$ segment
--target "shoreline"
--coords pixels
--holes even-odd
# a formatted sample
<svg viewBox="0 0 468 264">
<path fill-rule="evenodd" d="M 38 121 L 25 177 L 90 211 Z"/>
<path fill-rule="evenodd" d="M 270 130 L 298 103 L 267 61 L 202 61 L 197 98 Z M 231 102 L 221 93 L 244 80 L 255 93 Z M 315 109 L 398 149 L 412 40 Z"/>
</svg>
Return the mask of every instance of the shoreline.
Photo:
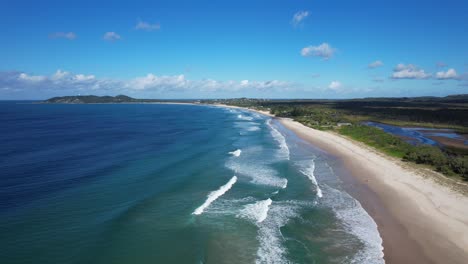
<svg viewBox="0 0 468 264">
<path fill-rule="evenodd" d="M 379 232 L 383 241 L 383 248 L 385 263 L 464 263 L 468 257 L 468 200 L 467 196 L 444 185 L 434 176 L 434 172 L 408 166 L 403 162 L 379 152 L 363 144 L 334 133 L 317 130 L 303 125 L 291 119 L 276 117 L 268 112 L 242 107 L 223 105 L 216 105 L 221 107 L 236 108 L 252 111 L 275 118 L 286 128 L 293 132 L 302 139 L 332 155 L 342 164 L 341 169 L 338 173 L 343 180 L 347 191 L 362 204 L 364 208 L 377 224 Z"/>
<path fill-rule="evenodd" d="M 464 263 L 468 257 L 468 197 L 454 191 L 436 182 L 429 177 L 424 177 L 417 171 L 403 167 L 401 162 L 386 156 L 364 145 L 330 132 L 316 130 L 289 119 L 277 118 L 284 126 L 295 133 L 301 138 L 338 158 L 352 177 L 350 183 L 350 193 L 357 199 L 376 222 L 383 241 L 385 263 Z"/>
<path fill-rule="evenodd" d="M 361 143 L 332 132 L 321 131 L 303 125 L 290 119 L 277 117 L 268 112 L 242 107 L 219 104 L 204 104 L 169 102 L 157 102 L 156 104 L 171 104 L 209 106 L 247 110 L 274 118 L 299 137 L 336 158 L 339 163 L 337 174 L 343 181 L 346 189 L 363 207 L 376 223 L 383 242 L 384 259 L 386 263 L 464 263 L 468 256 L 468 199 L 466 186 L 463 186 L 464 195 L 440 183 L 454 181 L 448 178 L 440 180 L 435 177 L 437 173 L 420 168 L 413 168 L 408 164 L 379 152 Z"/>
</svg>

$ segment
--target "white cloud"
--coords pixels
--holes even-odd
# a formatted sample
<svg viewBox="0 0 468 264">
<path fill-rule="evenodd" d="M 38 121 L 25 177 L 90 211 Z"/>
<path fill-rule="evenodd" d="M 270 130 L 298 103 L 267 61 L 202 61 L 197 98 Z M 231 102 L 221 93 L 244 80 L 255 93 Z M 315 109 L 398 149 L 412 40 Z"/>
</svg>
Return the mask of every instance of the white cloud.
<svg viewBox="0 0 468 264">
<path fill-rule="evenodd" d="M 31 82 L 40 82 L 46 79 L 46 77 L 44 76 L 38 76 L 28 75 L 24 73 L 20 73 L 18 77 L 19 80 Z"/>
<path fill-rule="evenodd" d="M 59 69 L 55 73 L 51 78 L 54 80 L 58 80 L 64 78 L 69 75 L 69 72 L 63 71 Z"/>
<path fill-rule="evenodd" d="M 431 74 L 427 73 L 423 70 L 412 64 L 404 65 L 406 64 L 399 64 L 394 68 L 393 72 L 394 71 L 391 77 L 394 79 L 426 79 L 431 77 Z"/>
<path fill-rule="evenodd" d="M 127 83 L 127 87 L 131 89 L 142 90 L 163 90 L 167 89 L 172 90 L 183 90 L 188 88 L 188 83 L 184 75 L 168 76 L 157 76 L 150 73 L 143 77 L 138 77 L 134 79 Z"/>
<path fill-rule="evenodd" d="M 121 36 L 118 34 L 114 32 L 106 32 L 103 37 L 104 40 L 111 41 L 116 41 L 121 39 Z"/>
<path fill-rule="evenodd" d="M 342 86 L 341 82 L 337 81 L 333 81 L 329 84 L 328 88 L 331 90 L 337 91 L 341 89 L 342 87 Z"/>
<path fill-rule="evenodd" d="M 27 91 L 31 89 L 53 91 L 57 92 L 74 94 L 79 93 L 118 93 L 153 92 L 163 93 L 161 92 L 226 92 L 249 91 L 284 91 L 292 88 L 292 83 L 277 80 L 263 81 L 247 80 L 235 81 L 231 80 L 227 81 L 219 81 L 210 79 L 198 80 L 189 80 L 183 75 L 167 75 L 159 76 L 152 74 L 127 80 L 103 79 L 96 78 L 94 75 L 76 74 L 61 70 L 57 70 L 55 73 L 49 76 L 41 75 L 30 75 L 20 72 L 0 72 L 0 89 L 13 89 Z"/>
<path fill-rule="evenodd" d="M 296 27 L 297 26 L 301 25 L 301 24 L 304 20 L 305 19 L 309 16 L 309 11 L 299 11 L 293 15 L 293 17 L 291 21 L 292 25 Z"/>
<path fill-rule="evenodd" d="M 380 67 L 384 65 L 382 61 L 378 60 L 376 61 L 375 61 L 369 64 L 368 67 L 368 68 L 372 69 Z"/>
<path fill-rule="evenodd" d="M 73 32 L 56 32 L 51 34 L 50 33 L 49 38 L 55 39 L 58 38 L 62 38 L 70 40 L 73 40 L 77 38 L 77 35 Z"/>
<path fill-rule="evenodd" d="M 90 81 L 95 79 L 95 76 L 93 75 L 88 75 L 79 74 L 75 75 L 75 80 L 79 82 L 81 82 Z"/>
<path fill-rule="evenodd" d="M 457 72 L 452 68 L 451 68 L 446 71 L 441 71 L 436 73 L 436 78 L 439 79 L 457 79 L 458 77 Z"/>
<path fill-rule="evenodd" d="M 327 60 L 333 56 L 336 50 L 333 48 L 327 43 L 322 43 L 321 45 L 317 46 L 310 46 L 306 47 L 301 50 L 301 55 L 305 57 L 311 56 L 320 57 L 325 58 L 323 59 Z"/>
<path fill-rule="evenodd" d="M 155 23 L 153 24 L 139 20 L 136 26 L 135 25 L 135 29 L 140 30 L 153 31 L 158 30 L 160 29 L 160 25 L 159 23 Z"/>
</svg>

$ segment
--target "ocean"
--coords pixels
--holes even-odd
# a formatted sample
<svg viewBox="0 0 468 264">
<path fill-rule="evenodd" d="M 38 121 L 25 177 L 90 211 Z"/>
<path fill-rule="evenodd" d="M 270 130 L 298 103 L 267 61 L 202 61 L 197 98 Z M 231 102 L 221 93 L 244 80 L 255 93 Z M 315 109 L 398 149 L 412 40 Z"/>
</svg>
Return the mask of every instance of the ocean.
<svg viewBox="0 0 468 264">
<path fill-rule="evenodd" d="M 68 104 L 35 104 L 28 102 L 4 102 L 0 103 L 0 258 L 2 263 L 260 263 L 383 263 L 382 242 L 375 223 L 358 202 L 346 192 L 341 179 L 335 172 L 339 162 L 333 157 L 302 140 L 274 119 L 246 110 L 207 106 L 156 104 L 96 104 L 92 105 Z"/>
</svg>

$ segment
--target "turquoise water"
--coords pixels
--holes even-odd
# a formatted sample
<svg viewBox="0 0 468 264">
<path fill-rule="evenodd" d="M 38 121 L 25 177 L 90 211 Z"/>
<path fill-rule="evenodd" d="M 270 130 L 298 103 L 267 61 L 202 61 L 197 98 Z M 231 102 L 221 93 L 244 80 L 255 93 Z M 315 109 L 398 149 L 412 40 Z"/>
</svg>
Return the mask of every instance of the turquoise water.
<svg viewBox="0 0 468 264">
<path fill-rule="evenodd" d="M 203 106 L 143 104 L 115 105 L 49 105 L 2 102 L 0 106 L 0 144 L 0 169 L 1 173 L 0 194 L 0 258 L 3 263 L 383 263 L 381 241 L 376 225 L 356 200 L 343 191 L 342 182 L 334 173 L 337 163 L 333 158 L 301 140 L 274 120 L 249 111 Z"/>
</svg>

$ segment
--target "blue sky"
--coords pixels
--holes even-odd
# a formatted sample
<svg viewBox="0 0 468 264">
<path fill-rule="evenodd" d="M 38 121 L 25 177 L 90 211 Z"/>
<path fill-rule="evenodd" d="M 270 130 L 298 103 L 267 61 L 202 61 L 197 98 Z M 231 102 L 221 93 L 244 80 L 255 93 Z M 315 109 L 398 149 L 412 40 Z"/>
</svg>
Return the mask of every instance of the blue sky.
<svg viewBox="0 0 468 264">
<path fill-rule="evenodd" d="M 176 1 L 84 1 L 8 1 L 3 1 L 0 14 L 0 99 L 41 99 L 53 96 L 84 94 L 113 95 L 121 93 L 140 98 L 212 98 L 235 97 L 288 98 L 351 98 L 355 97 L 444 95 L 468 92 L 468 1 L 292 1 Z"/>
</svg>

